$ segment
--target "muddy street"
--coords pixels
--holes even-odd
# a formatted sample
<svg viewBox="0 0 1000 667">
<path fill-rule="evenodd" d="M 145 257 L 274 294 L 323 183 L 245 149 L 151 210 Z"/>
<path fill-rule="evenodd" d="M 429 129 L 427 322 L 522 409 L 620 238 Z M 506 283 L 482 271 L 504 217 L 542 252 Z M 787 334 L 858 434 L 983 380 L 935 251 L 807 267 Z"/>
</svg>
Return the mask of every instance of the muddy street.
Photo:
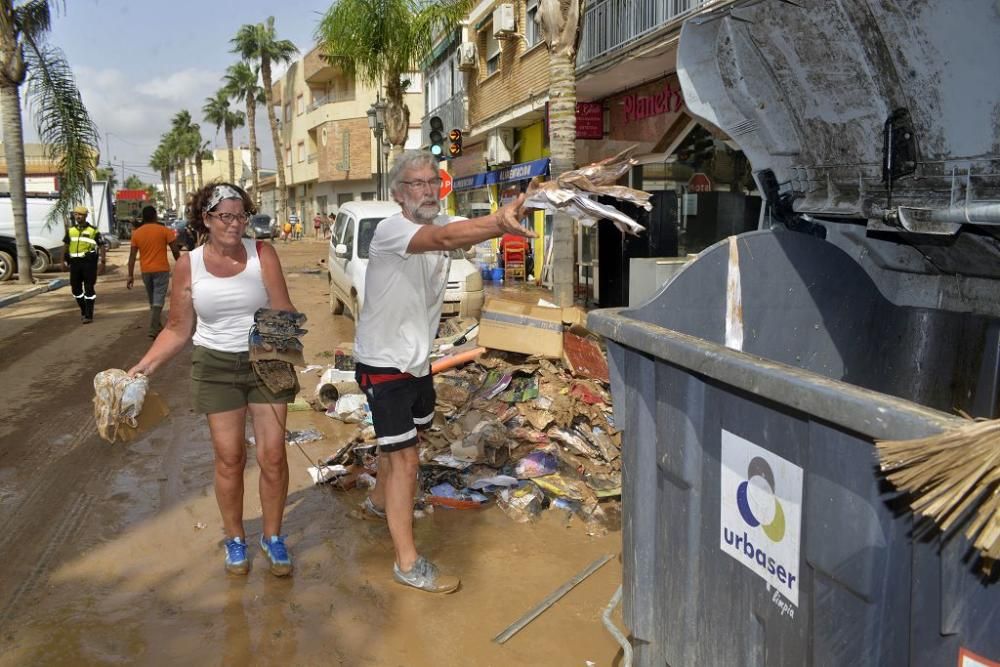
<svg viewBox="0 0 1000 667">
<path fill-rule="evenodd" d="M 349 514 L 363 498 L 363 491 L 338 492 L 311 484 L 306 468 L 344 443 L 346 427 L 315 411 L 290 412 L 288 429 L 318 428 L 326 438 L 288 451 L 291 483 L 284 524 L 296 570 L 287 580 L 272 577 L 258 548 L 251 549 L 251 574 L 245 578 L 227 577 L 223 571 L 222 528 L 212 487 L 212 451 L 205 418 L 191 412 L 189 393 L 190 349 L 153 377 L 150 384 L 170 412 L 131 443 L 110 445 L 97 436 L 93 416 L 93 375 L 102 369 L 131 367 L 147 347 L 147 309 L 143 290 L 125 290 L 126 246 L 108 255 L 112 270 L 99 281 L 95 323 L 83 327 L 66 288 L 0 310 L 0 382 L 5 400 L 0 410 L 0 557 L 5 562 L 0 583 L 0 665 L 180 664 L 409 665 L 615 665 L 620 649 L 601 624 L 600 615 L 620 582 L 621 532 L 590 538 L 579 521 L 552 510 L 537 524 L 516 524 L 495 507 L 475 511 L 439 510 L 414 522 L 419 547 L 431 558 L 462 577 L 462 590 L 443 598 L 402 587 L 392 581 L 392 545 L 384 524 L 353 519 Z M 278 247 L 294 304 L 307 315 L 306 358 L 311 363 L 330 363 L 335 345 L 353 338 L 352 319 L 329 314 L 324 242 L 307 240 Z M 503 646 L 492 643 L 492 637 L 603 553 L 615 558 Z M 249 542 L 254 545 L 261 529 L 253 449 L 248 454 L 245 512 Z M 312 393 L 317 375 L 302 375 L 303 393 Z"/>
</svg>

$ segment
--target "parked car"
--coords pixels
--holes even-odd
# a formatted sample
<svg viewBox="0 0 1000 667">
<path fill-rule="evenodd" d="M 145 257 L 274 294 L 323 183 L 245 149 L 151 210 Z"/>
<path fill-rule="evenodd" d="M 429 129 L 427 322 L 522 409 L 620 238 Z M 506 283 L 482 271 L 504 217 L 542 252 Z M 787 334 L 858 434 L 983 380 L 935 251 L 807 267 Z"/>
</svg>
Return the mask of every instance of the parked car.
<svg viewBox="0 0 1000 667">
<path fill-rule="evenodd" d="M 39 274 L 48 271 L 51 267 L 61 265 L 64 249 L 61 243 L 48 248 L 37 245 L 33 246 L 34 260 L 32 264 L 32 273 Z M 0 235 L 0 281 L 8 280 L 17 272 L 17 251 L 15 237 L 6 235 Z M 45 244 L 50 245 L 51 241 Z"/>
<path fill-rule="evenodd" d="M 266 214 L 256 214 L 251 217 L 243 234 L 249 238 L 264 239 L 268 239 L 274 237 L 274 228 L 271 217 Z"/>
<path fill-rule="evenodd" d="M 383 219 L 400 211 L 399 206 L 393 202 L 375 201 L 353 201 L 340 206 L 330 239 L 327 264 L 330 289 L 330 309 L 333 314 L 343 313 L 346 308 L 356 319 L 364 300 L 366 271 L 370 244 L 377 226 Z M 484 301 L 482 277 L 476 266 L 467 259 L 463 250 L 453 250 L 442 312 L 442 316 L 479 317 Z"/>
<path fill-rule="evenodd" d="M 107 233 L 102 233 L 102 237 L 107 245 L 108 249 L 118 249 L 121 245 L 121 241 L 119 237 L 115 234 Z"/>
</svg>

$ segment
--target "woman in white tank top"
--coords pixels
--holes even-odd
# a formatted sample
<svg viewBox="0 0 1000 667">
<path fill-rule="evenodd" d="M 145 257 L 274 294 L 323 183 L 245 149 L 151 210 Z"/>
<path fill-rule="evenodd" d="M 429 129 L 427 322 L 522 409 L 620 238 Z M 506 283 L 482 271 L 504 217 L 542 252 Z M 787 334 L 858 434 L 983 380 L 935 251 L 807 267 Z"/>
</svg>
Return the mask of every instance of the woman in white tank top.
<svg viewBox="0 0 1000 667">
<path fill-rule="evenodd" d="M 215 456 L 215 489 L 225 532 L 226 571 L 242 575 L 250 571 L 243 520 L 243 484 L 246 455 L 244 438 L 247 414 L 252 417 L 260 475 L 259 488 L 264 523 L 260 544 L 275 576 L 289 575 L 292 564 L 280 532 L 288 485 L 285 433 L 287 404 L 295 399 L 295 390 L 275 395 L 257 378 L 250 367 L 248 338 L 256 309 L 267 307 L 294 312 L 277 254 L 271 244 L 242 238 L 249 215 L 256 211 L 243 189 L 226 183 L 203 187 L 191 199 L 191 226 L 208 240 L 177 262 L 172 280 L 168 323 L 142 359 L 128 373 L 150 375 L 193 341 L 192 382 L 194 408 L 207 415 Z"/>
</svg>

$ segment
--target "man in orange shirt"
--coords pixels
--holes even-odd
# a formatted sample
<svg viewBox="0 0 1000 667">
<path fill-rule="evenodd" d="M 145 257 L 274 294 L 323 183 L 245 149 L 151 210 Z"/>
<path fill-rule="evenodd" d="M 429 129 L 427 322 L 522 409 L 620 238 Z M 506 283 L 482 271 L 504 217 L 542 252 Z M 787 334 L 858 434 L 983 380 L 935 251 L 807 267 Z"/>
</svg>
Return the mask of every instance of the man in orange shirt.
<svg viewBox="0 0 1000 667">
<path fill-rule="evenodd" d="M 156 208 L 152 206 L 145 206 L 142 211 L 142 225 L 132 233 L 126 287 L 131 290 L 134 280 L 134 267 L 137 253 L 139 256 L 143 282 L 146 290 L 151 312 L 148 336 L 155 339 L 162 328 L 161 317 L 170 278 L 170 269 L 167 257 L 167 248 L 171 251 L 176 262 L 180 255 L 176 233 L 158 221 Z"/>
</svg>

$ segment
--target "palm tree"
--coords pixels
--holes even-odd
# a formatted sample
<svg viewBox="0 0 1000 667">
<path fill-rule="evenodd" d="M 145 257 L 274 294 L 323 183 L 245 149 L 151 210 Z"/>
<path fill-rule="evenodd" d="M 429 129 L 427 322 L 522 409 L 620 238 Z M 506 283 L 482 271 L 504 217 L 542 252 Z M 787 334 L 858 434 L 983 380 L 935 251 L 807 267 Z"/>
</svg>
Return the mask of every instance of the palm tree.
<svg viewBox="0 0 1000 667">
<path fill-rule="evenodd" d="M 179 172 L 177 179 L 177 200 L 180 207 L 185 200 L 187 165 L 188 159 L 193 159 L 196 151 L 201 142 L 200 131 L 200 126 L 194 123 L 190 113 L 184 108 L 173 116 L 170 129 L 172 153 Z"/>
<path fill-rule="evenodd" d="M 29 284 L 34 281 L 30 269 L 33 259 L 27 224 L 22 106 L 20 88 L 27 82 L 26 94 L 40 140 L 46 146 L 50 157 L 58 161 L 60 195 L 49 221 L 65 217 L 73 203 L 81 201 L 90 184 L 90 174 L 96 166 L 99 142 L 98 132 L 83 103 L 69 64 L 61 51 L 44 41 L 51 27 L 52 12 L 48 0 L 0 0 L 0 109 L 18 255 L 19 283 Z"/>
<path fill-rule="evenodd" d="M 195 162 L 197 178 L 197 183 L 198 189 L 202 188 L 204 184 L 203 175 L 203 159 L 214 159 L 213 154 L 209 151 L 207 149 L 211 142 L 205 141 L 198 146 L 198 149 L 195 154 Z"/>
<path fill-rule="evenodd" d="M 377 87 L 385 86 L 386 102 L 386 137 L 397 152 L 402 150 L 408 136 L 410 111 L 404 101 L 408 73 L 420 69 L 420 64 L 432 51 L 432 34 L 441 31 L 449 32 L 467 15 L 472 3 L 468 0 L 438 0 L 417 4 L 409 0 L 386 0 L 379 2 L 368 0 L 338 0 L 326 13 L 317 27 L 316 38 L 327 58 L 341 66 L 349 76 L 357 76 L 362 83 Z"/>
<path fill-rule="evenodd" d="M 224 77 L 225 85 L 224 89 L 229 96 L 239 101 L 244 101 L 246 105 L 246 124 L 248 128 L 252 184 L 255 202 L 260 205 L 258 164 L 257 160 L 256 115 L 256 108 L 265 102 L 264 91 L 258 83 L 259 75 L 259 69 L 251 66 L 245 62 L 239 62 L 229 67 Z"/>
<path fill-rule="evenodd" d="M 538 13 L 541 33 L 549 49 L 549 136 L 551 156 L 550 169 L 553 178 L 576 167 L 576 80 L 575 67 L 581 27 L 581 16 L 585 0 L 539 0 Z M 568 215 L 557 213 L 553 219 L 552 267 L 554 300 L 557 305 L 568 306 L 573 304 L 573 243 L 559 243 L 556 239 L 572 238 L 574 221 Z"/>
<path fill-rule="evenodd" d="M 161 141 L 156 149 L 150 159 L 150 167 L 160 174 L 166 209 L 173 209 L 169 184 L 169 179 L 170 163 L 162 136 Z"/>
<path fill-rule="evenodd" d="M 287 195 L 282 144 L 275 112 L 272 87 L 272 64 L 289 63 L 299 51 L 290 40 L 278 40 L 274 26 L 274 17 L 268 17 L 265 23 L 247 24 L 240 27 L 236 35 L 230 42 L 234 45 L 233 52 L 239 54 L 246 61 L 259 64 L 265 97 L 265 106 L 271 131 L 277 168 L 277 191 L 275 219 L 279 221 L 284 220 Z"/>
<path fill-rule="evenodd" d="M 207 98 L 202 110 L 205 120 L 215 125 L 217 132 L 221 127 L 224 132 L 228 151 L 229 165 L 229 182 L 236 183 L 235 174 L 235 164 L 233 142 L 233 128 L 244 126 L 245 118 L 243 111 L 234 111 L 230 109 L 229 93 L 223 88 L 216 92 L 215 96 Z"/>
</svg>

